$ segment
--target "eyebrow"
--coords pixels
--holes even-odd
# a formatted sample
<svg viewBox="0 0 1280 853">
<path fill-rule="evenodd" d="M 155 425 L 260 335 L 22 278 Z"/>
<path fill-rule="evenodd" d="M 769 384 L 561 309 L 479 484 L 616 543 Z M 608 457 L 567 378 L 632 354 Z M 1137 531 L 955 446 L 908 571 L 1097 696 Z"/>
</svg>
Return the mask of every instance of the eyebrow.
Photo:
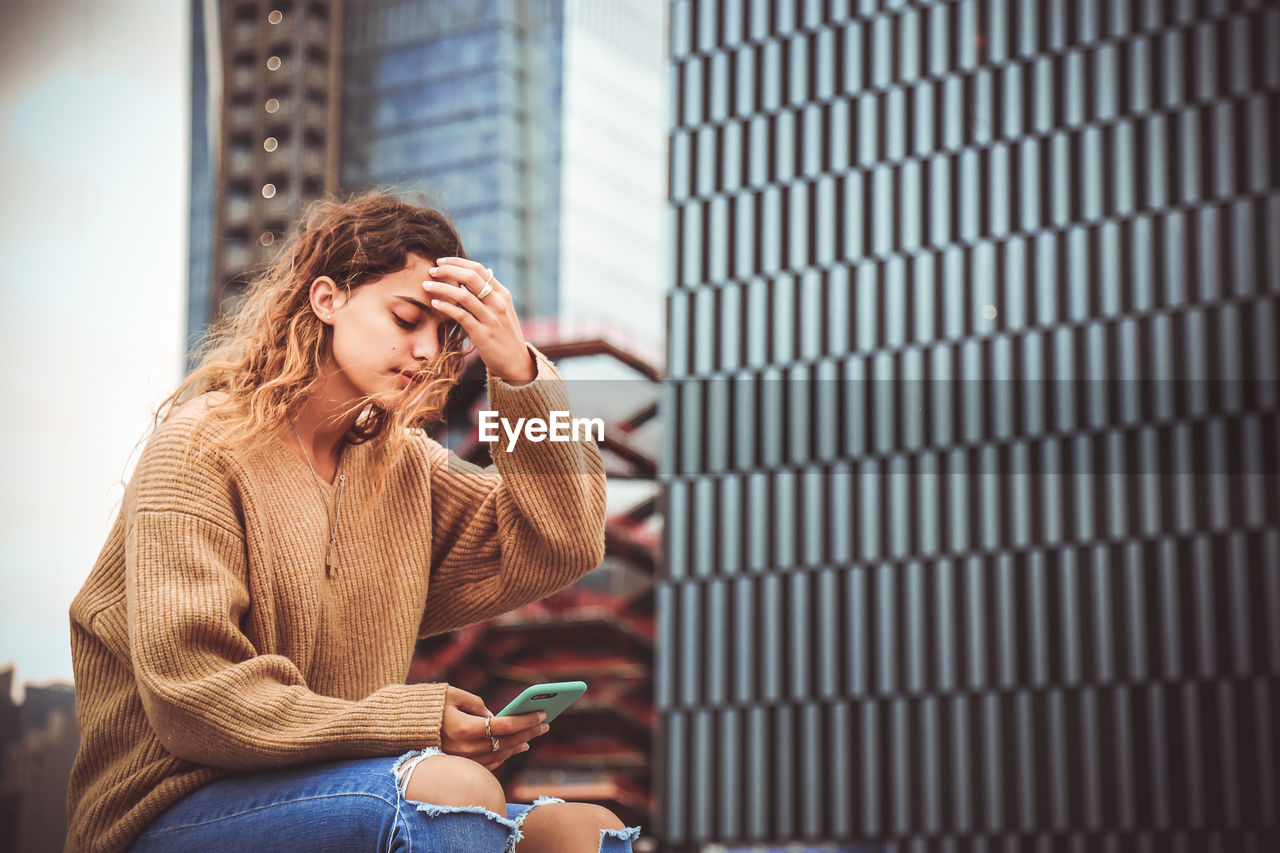
<svg viewBox="0 0 1280 853">
<path fill-rule="evenodd" d="M 401 295 L 396 295 L 398 299 L 411 303 L 424 311 L 429 313 L 433 311 L 431 307 L 415 299 Z"/>
</svg>

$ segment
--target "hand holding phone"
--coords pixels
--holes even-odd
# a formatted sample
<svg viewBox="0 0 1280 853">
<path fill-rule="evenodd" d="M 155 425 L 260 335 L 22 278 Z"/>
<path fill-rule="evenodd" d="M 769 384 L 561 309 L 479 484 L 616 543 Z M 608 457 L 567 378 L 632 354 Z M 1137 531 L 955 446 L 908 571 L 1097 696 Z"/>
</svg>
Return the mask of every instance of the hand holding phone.
<svg viewBox="0 0 1280 853">
<path fill-rule="evenodd" d="M 494 716 L 510 716 L 541 711 L 546 713 L 546 723 L 553 720 L 586 691 L 586 684 L 581 681 L 546 683 L 530 686 Z"/>
<path fill-rule="evenodd" d="M 545 726 L 539 721 L 536 713 L 498 718 L 492 714 L 480 697 L 448 684 L 440 729 L 440 748 L 447 754 L 470 758 L 490 770 L 495 769 L 510 757 L 529 748 L 529 741 L 545 733 Z"/>
</svg>

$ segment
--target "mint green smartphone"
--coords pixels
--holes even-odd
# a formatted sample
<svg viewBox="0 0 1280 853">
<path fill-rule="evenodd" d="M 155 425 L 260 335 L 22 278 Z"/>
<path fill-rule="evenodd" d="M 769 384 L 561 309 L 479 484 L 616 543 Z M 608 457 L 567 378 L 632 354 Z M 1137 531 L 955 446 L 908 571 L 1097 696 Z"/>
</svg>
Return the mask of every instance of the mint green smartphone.
<svg viewBox="0 0 1280 853">
<path fill-rule="evenodd" d="M 499 712 L 495 716 L 511 716 L 542 711 L 546 713 L 546 723 L 553 720 L 586 691 L 587 685 L 580 680 L 570 682 L 544 683 L 530 686 Z"/>
</svg>

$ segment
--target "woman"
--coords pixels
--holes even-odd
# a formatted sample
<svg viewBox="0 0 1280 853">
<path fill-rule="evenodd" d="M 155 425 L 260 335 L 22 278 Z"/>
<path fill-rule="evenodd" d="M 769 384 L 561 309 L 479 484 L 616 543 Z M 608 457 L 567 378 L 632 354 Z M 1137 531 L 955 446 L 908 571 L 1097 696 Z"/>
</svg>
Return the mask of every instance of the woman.
<svg viewBox="0 0 1280 853">
<path fill-rule="evenodd" d="M 564 587 L 599 563 L 603 554 L 604 478 L 600 453 L 590 441 L 492 446 L 496 471 L 466 464 L 426 437 L 418 426 L 439 417 L 468 338 L 489 372 L 490 403 L 504 417 L 542 417 L 569 406 L 552 364 L 524 342 L 509 291 L 482 265 L 465 258 L 458 236 L 444 216 L 375 191 L 346 202 L 316 202 L 272 267 L 250 287 L 239 310 L 214 333 L 201 363 L 162 407 L 106 544 L 70 611 L 81 742 L 70 783 L 68 849 L 90 851 L 198 849 L 544 851 L 628 850 L 636 833 L 602 807 L 541 799 L 533 805 L 509 805 L 492 771 L 548 729 L 538 714 L 494 718 L 480 698 L 445 684 L 404 684 L 416 639 L 493 617 Z"/>
</svg>

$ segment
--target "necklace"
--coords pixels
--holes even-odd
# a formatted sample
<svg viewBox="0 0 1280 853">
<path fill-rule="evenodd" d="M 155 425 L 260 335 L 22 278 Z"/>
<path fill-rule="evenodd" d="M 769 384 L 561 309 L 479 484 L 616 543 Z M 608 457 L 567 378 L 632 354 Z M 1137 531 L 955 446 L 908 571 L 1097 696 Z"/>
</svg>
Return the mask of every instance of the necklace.
<svg viewBox="0 0 1280 853">
<path fill-rule="evenodd" d="M 328 500 L 322 485 L 294 423 L 291 418 L 289 420 L 300 449 L 310 469 L 326 510 L 326 520 L 330 535 L 325 557 L 325 572 L 327 578 L 332 576 L 332 556 L 337 544 L 343 488 L 345 483 L 345 472 L 338 471 L 338 493 L 335 512 L 330 520 Z M 338 462 L 341 467 L 341 455 Z"/>
</svg>

